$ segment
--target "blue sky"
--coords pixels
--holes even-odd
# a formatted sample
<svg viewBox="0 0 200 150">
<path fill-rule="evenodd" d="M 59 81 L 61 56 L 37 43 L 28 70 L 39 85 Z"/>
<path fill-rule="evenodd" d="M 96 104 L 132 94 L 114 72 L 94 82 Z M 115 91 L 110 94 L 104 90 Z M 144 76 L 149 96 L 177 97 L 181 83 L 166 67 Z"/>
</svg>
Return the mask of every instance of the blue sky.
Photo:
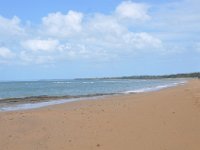
<svg viewBox="0 0 200 150">
<path fill-rule="evenodd" d="M 112 0 L 98 0 L 94 1 L 90 0 L 76 0 L 72 1 L 68 0 L 61 0 L 53 1 L 41 0 L 29 1 L 23 0 L 17 1 L 5 0 L 7 1 L 0 0 L 0 80 L 26 80 L 49 79 L 60 79 L 86 77 L 94 77 L 154 74 L 166 74 L 188 72 L 195 72 L 200 70 L 200 39 L 199 35 L 200 31 L 200 11 L 198 7 L 200 4 L 199 0 L 158 0 L 136 0 L 132 1 Z"/>
</svg>

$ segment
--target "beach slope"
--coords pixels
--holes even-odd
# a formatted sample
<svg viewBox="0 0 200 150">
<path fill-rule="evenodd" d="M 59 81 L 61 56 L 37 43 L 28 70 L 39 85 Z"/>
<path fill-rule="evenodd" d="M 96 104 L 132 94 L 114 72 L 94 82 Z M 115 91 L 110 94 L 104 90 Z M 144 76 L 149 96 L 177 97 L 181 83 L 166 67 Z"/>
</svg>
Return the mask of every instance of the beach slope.
<svg viewBox="0 0 200 150">
<path fill-rule="evenodd" d="M 117 96 L 111 96 L 101 99 L 75 102 L 58 105 L 32 110 L 9 112 L 0 112 L 0 150 L 85 150 L 137 150 L 200 150 L 200 80 L 190 80 L 187 84 L 162 90 L 160 91 L 136 94 L 132 94 Z"/>
</svg>

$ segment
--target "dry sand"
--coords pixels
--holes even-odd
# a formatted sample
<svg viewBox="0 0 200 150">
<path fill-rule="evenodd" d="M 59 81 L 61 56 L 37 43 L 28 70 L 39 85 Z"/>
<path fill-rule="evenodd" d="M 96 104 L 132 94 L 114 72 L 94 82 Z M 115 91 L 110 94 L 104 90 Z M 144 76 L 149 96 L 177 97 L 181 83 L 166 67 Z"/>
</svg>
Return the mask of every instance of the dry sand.
<svg viewBox="0 0 200 150">
<path fill-rule="evenodd" d="M 136 150 L 200 150 L 200 80 L 191 80 L 188 84 L 155 92 L 139 94 L 134 94 L 108 97 L 100 100 L 94 100 L 74 102 L 39 109 L 13 112 L 0 112 L 0 150 L 63 150 Z"/>
</svg>

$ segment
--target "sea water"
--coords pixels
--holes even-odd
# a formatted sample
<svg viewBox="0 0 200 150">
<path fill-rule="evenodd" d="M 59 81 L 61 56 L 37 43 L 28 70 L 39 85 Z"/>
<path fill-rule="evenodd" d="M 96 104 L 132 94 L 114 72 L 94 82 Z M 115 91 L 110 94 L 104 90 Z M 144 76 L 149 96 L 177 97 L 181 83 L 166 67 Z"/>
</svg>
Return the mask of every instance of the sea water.
<svg viewBox="0 0 200 150">
<path fill-rule="evenodd" d="M 73 96 L 79 96 L 96 95 L 100 94 L 104 95 L 111 94 L 116 94 L 125 93 L 123 94 L 145 92 L 157 90 L 185 83 L 187 81 L 184 79 L 158 79 L 154 80 L 150 79 L 145 80 L 141 79 L 76 79 L 72 80 L 56 80 L 34 81 L 30 81 L 0 82 L 0 99 L 11 98 L 22 98 L 26 97 L 46 95 L 47 96 L 64 96 L 68 95 Z M 57 104 L 76 100 L 74 99 L 62 100 L 51 101 L 47 102 L 41 102 L 34 104 L 26 104 L 18 105 L 14 107 L 10 107 L 4 108 L 0 107 L 0 111 L 3 110 L 16 110 L 17 108 L 21 109 L 26 108 L 31 108 L 41 107 L 52 104 Z M 81 98 L 77 99 L 78 100 Z"/>
</svg>

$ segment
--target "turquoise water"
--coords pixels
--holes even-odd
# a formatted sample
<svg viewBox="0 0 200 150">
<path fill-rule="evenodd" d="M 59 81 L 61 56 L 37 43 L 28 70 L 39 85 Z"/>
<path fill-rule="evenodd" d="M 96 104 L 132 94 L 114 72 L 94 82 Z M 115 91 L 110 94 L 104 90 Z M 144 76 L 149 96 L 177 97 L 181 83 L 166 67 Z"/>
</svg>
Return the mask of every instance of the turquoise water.
<svg viewBox="0 0 200 150">
<path fill-rule="evenodd" d="M 180 83 L 182 83 L 186 80 L 180 79 L 173 79 L 151 80 L 142 80 L 120 79 L 94 79 L 86 80 L 80 79 L 82 80 L 68 80 L 34 81 L 12 82 L 0 82 L 0 97 L 1 99 L 6 98 L 17 98 L 35 96 L 47 95 L 48 96 L 59 96 L 72 95 L 70 96 L 85 95 L 105 94 L 114 93 L 121 93 L 142 92 L 156 90 L 170 86 L 173 86 Z"/>
</svg>

